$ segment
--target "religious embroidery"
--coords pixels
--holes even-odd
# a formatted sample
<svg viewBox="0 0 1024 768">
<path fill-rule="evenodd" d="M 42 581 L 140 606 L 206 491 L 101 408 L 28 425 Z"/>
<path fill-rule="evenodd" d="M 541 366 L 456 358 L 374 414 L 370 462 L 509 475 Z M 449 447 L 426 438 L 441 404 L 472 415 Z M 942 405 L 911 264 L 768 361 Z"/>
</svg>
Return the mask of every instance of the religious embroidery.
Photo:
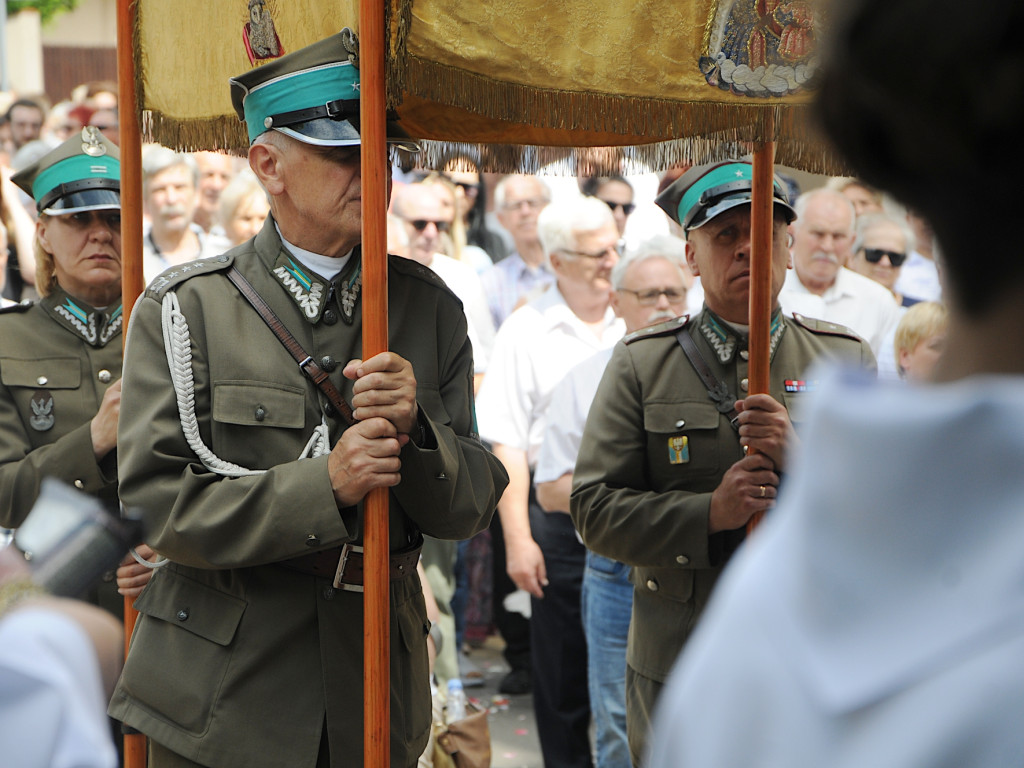
<svg viewBox="0 0 1024 768">
<path fill-rule="evenodd" d="M 271 9 L 268 9 L 266 0 L 248 0 L 248 11 L 249 21 L 243 26 L 243 38 L 247 55 L 251 64 L 255 65 L 259 61 L 263 61 L 280 57 L 285 53 L 277 33 L 271 13 Z"/>
<path fill-rule="evenodd" d="M 286 258 L 286 264 L 282 264 L 275 268 L 273 273 L 293 297 L 295 301 L 309 319 L 319 318 L 325 294 L 323 284 L 315 281 L 302 270 L 291 258 Z"/>
<path fill-rule="evenodd" d="M 780 97 L 798 92 L 812 78 L 816 67 L 814 22 L 815 11 L 811 0 L 718 0 L 713 7 L 708 23 L 705 52 L 699 63 L 708 83 L 740 95 L 760 97 Z"/>
</svg>

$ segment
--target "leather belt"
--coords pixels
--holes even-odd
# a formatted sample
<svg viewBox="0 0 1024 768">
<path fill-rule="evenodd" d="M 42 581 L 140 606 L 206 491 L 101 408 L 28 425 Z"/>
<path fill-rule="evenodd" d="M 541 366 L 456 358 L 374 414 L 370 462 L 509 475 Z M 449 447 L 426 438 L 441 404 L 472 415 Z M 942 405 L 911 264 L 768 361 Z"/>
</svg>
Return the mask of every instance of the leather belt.
<svg viewBox="0 0 1024 768">
<path fill-rule="evenodd" d="M 364 576 L 363 547 L 347 543 L 342 546 L 316 552 L 282 561 L 277 564 L 289 569 L 319 577 L 334 578 L 336 587 L 343 590 L 362 592 Z M 393 581 L 405 578 L 416 569 L 422 547 L 421 541 L 411 548 L 390 554 L 389 559 L 389 579 Z"/>
</svg>

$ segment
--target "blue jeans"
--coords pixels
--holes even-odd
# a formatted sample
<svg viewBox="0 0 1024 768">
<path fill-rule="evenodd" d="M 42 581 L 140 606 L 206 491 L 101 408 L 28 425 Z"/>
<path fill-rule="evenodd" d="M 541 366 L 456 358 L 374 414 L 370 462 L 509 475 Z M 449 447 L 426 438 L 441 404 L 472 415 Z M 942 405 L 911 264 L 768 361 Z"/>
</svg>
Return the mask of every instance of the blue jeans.
<svg viewBox="0 0 1024 768">
<path fill-rule="evenodd" d="M 596 768 L 632 768 L 626 730 L 625 689 L 626 652 L 633 597 L 633 587 L 629 580 L 629 566 L 588 551 L 582 589 L 582 617 L 587 644 L 589 694 L 596 735 Z"/>
</svg>

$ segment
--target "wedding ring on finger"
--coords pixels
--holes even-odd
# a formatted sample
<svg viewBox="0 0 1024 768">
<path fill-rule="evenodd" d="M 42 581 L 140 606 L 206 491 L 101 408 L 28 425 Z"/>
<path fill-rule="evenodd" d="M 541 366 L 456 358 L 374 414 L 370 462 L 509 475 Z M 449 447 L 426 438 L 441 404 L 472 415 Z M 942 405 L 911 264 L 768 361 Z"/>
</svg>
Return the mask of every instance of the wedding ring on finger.
<svg viewBox="0 0 1024 768">
<path fill-rule="evenodd" d="M 760 498 L 766 498 L 766 486 L 761 484 L 760 489 Z"/>
</svg>

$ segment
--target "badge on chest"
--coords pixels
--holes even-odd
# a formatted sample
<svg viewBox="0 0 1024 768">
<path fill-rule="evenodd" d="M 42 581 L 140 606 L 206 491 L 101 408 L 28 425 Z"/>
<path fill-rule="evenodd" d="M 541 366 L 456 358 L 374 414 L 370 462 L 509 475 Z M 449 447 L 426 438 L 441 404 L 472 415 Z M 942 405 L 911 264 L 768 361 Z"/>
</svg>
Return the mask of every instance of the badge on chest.
<svg viewBox="0 0 1024 768">
<path fill-rule="evenodd" d="M 681 464 L 688 463 L 690 459 L 689 455 L 688 436 L 673 436 L 668 439 L 668 452 L 670 464 Z"/>
<path fill-rule="evenodd" d="M 52 393 L 46 390 L 36 390 L 33 395 L 31 401 L 32 414 L 29 420 L 29 424 L 34 430 L 42 432 L 52 428 L 55 420 L 54 415 L 54 402 Z"/>
</svg>

